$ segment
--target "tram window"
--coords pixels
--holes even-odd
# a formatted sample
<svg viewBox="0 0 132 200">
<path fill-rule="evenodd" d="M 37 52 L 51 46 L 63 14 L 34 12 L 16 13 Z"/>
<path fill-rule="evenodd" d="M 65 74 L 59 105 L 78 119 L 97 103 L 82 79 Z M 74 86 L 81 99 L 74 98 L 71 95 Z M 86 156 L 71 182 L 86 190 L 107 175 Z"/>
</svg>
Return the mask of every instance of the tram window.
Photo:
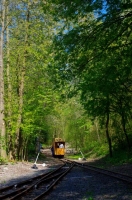
<svg viewBox="0 0 132 200">
<path fill-rule="evenodd" d="M 59 148 L 59 143 L 55 143 L 55 148 Z"/>
<path fill-rule="evenodd" d="M 59 146 L 59 148 L 64 148 L 64 146 L 62 142 Z"/>
</svg>

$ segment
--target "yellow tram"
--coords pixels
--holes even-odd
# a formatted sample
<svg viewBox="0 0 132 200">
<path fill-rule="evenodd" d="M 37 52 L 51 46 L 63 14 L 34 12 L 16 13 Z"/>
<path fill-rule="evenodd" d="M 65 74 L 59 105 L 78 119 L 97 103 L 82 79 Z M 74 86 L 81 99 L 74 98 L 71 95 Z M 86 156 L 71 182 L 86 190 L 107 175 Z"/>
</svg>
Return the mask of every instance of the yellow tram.
<svg viewBox="0 0 132 200">
<path fill-rule="evenodd" d="M 53 158 L 54 157 L 64 157 L 65 151 L 65 141 L 61 138 L 54 138 L 52 144 L 52 148 L 51 149 Z"/>
</svg>

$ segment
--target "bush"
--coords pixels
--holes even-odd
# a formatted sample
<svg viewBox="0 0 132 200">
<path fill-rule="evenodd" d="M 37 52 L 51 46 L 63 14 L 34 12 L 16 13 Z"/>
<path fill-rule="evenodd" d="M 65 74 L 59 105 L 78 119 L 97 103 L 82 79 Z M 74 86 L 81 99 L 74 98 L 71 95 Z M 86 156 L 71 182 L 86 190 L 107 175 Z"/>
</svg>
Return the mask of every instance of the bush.
<svg viewBox="0 0 132 200">
<path fill-rule="evenodd" d="M 5 164 L 7 164 L 7 160 L 1 157 L 0 158 L 0 165 Z"/>
</svg>

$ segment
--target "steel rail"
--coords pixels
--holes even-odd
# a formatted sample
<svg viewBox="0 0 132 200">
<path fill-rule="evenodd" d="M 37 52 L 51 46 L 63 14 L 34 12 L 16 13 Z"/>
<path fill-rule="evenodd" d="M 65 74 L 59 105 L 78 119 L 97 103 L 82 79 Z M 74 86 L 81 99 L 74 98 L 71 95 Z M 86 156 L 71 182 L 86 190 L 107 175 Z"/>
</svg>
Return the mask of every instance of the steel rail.
<svg viewBox="0 0 132 200">
<path fill-rule="evenodd" d="M 8 197 L 15 196 L 9 199 L 17 199 L 19 196 L 20 194 L 20 196 L 28 191 L 34 187 L 34 185 L 45 179 L 47 179 L 45 178 L 53 174 L 58 171 L 66 165 L 66 163 L 65 163 L 56 169 L 46 173 L 46 174 L 39 175 L 31 179 L 26 180 L 18 183 L 14 185 L 15 184 L 2 188 L 1 189 L 2 192 L 10 189 L 15 189 L 15 191 L 10 191 L 12 192 L 2 195 L 0 195 L 0 200 L 2 200 Z M 26 186 L 26 188 L 24 184 L 27 183 L 25 184 L 33 182 L 35 181 L 35 183 L 34 183 L 30 186 Z M 24 187 L 16 190 L 17 187 L 22 187 L 22 186 Z"/>
<path fill-rule="evenodd" d="M 87 169 L 103 174 L 117 179 L 125 182 L 129 184 L 132 184 L 132 176 L 130 176 L 126 174 L 115 172 L 110 170 L 104 169 L 90 165 L 86 165 L 83 163 L 79 163 L 76 161 L 67 160 L 70 162 L 70 161 L 75 163 L 75 165 L 83 168 Z"/>
<path fill-rule="evenodd" d="M 70 169 L 68 169 L 63 173 L 50 185 L 46 191 L 45 191 L 40 195 L 33 199 L 33 200 L 37 200 L 41 198 L 45 195 L 58 183 L 60 179 L 64 177 L 74 166 L 76 164 L 72 163 L 70 167 L 68 168 Z"/>
</svg>

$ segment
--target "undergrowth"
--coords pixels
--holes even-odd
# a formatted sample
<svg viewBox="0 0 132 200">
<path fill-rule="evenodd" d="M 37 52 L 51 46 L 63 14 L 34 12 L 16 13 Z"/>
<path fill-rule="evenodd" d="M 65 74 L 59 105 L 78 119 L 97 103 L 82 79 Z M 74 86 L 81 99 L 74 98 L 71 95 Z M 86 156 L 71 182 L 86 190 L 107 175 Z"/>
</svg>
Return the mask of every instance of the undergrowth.
<svg viewBox="0 0 132 200">
<path fill-rule="evenodd" d="M 93 160 L 97 161 L 94 163 L 97 164 L 99 166 L 104 167 L 104 166 L 106 167 L 112 165 L 120 165 L 128 163 L 132 163 L 132 150 L 128 152 L 127 150 L 119 149 L 117 149 L 113 150 L 113 155 L 111 158 L 110 156 L 107 149 L 104 147 L 100 147 L 100 149 L 96 147 L 94 148 L 92 149 L 94 150 L 87 151 L 83 152 L 84 158 L 89 161 Z M 66 155 L 67 158 L 72 159 L 76 159 L 83 158 L 83 157 L 79 151 L 78 153 L 74 155 L 75 154 Z"/>
<path fill-rule="evenodd" d="M 7 164 L 8 161 L 4 158 L 0 157 L 0 165 Z"/>
</svg>

